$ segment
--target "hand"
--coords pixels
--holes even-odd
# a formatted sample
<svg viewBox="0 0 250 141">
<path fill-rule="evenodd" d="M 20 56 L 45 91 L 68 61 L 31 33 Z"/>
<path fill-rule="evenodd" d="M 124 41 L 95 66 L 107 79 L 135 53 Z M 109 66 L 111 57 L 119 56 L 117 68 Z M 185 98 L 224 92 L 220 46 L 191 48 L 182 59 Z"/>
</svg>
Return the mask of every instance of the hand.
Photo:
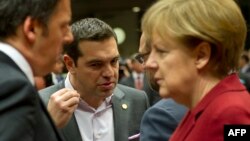
<svg viewBox="0 0 250 141">
<path fill-rule="evenodd" d="M 73 113 L 77 107 L 80 100 L 80 95 L 77 91 L 65 88 L 62 89 L 52 94 L 49 100 L 48 105 L 48 110 L 57 128 L 61 128 L 65 126 L 68 122 L 72 116 Z"/>
</svg>

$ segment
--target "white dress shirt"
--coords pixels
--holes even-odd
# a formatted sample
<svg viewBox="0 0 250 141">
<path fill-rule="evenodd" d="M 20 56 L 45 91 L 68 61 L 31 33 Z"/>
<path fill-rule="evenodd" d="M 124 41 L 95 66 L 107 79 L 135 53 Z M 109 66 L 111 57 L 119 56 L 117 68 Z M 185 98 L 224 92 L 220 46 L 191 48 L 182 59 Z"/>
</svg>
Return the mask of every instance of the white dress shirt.
<svg viewBox="0 0 250 141">
<path fill-rule="evenodd" d="M 0 51 L 1 51 L 11 58 L 24 73 L 27 77 L 33 86 L 34 84 L 35 86 L 35 83 L 32 70 L 31 67 L 27 61 L 20 52 L 19 52 L 13 47 L 8 44 L 1 42 L 0 43 Z"/>
<path fill-rule="evenodd" d="M 132 75 L 135 81 L 139 76 L 142 81 L 143 84 L 144 74 L 145 73 L 137 73 L 134 71 L 133 70 Z"/>
<path fill-rule="evenodd" d="M 141 89 L 142 91 L 143 87 L 144 81 L 143 83 L 144 77 L 144 73 L 137 73 L 134 71 L 133 70 L 132 75 L 134 80 L 135 88 L 137 89 Z M 138 85 L 138 82 L 140 85 L 141 86 L 136 86 Z M 141 81 L 139 82 L 137 81 Z M 141 79 L 138 79 L 139 78 Z"/>
<path fill-rule="evenodd" d="M 74 113 L 80 132 L 83 141 L 114 141 L 114 128 L 113 111 L 111 101 L 112 94 L 111 96 L 106 98 L 100 106 L 96 109 L 88 105 L 85 101 L 81 99 L 79 104 L 75 112 Z M 65 87 L 73 89 L 73 88 L 69 80 L 69 76 L 68 74 L 65 80 Z"/>
</svg>

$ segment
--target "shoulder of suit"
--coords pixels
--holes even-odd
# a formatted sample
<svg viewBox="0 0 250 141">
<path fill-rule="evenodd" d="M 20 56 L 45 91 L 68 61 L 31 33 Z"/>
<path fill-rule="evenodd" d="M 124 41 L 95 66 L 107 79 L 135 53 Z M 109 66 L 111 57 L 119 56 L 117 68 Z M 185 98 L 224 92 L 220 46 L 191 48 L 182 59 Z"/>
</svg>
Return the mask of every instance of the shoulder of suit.
<svg viewBox="0 0 250 141">
<path fill-rule="evenodd" d="M 117 84 L 117 89 L 118 89 L 124 92 L 124 93 L 128 93 L 133 94 L 134 93 L 138 94 L 142 94 L 145 95 L 143 94 L 147 95 L 146 94 L 144 91 L 140 90 L 127 86 L 121 84 Z"/>
<path fill-rule="evenodd" d="M 178 109 L 179 108 L 183 109 L 187 109 L 185 106 L 176 102 L 171 98 L 166 98 L 168 99 L 162 99 L 156 103 L 155 103 L 152 107 L 158 108 L 156 107 L 161 108 L 174 108 Z"/>
<path fill-rule="evenodd" d="M 126 90 L 130 91 L 139 92 L 139 93 L 144 91 L 140 90 L 124 85 L 122 84 L 117 84 L 117 88 L 122 90 Z"/>
<path fill-rule="evenodd" d="M 58 89 L 59 91 L 58 84 L 54 85 L 53 85 L 40 90 L 39 93 L 43 94 L 57 91 Z"/>
<path fill-rule="evenodd" d="M 39 93 L 40 96 L 42 100 L 46 103 L 47 103 L 51 95 L 55 92 L 63 88 L 64 86 L 60 83 L 53 85 L 46 88 L 40 90 Z"/>
</svg>

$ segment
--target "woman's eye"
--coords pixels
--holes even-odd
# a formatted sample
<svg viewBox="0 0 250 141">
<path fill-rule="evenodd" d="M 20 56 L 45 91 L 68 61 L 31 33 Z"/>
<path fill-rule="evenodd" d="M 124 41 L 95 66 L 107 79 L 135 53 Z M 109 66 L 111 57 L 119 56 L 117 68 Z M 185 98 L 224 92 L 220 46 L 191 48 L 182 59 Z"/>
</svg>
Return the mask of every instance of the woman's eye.
<svg viewBox="0 0 250 141">
<path fill-rule="evenodd" d="M 158 56 L 163 56 L 167 54 L 169 52 L 158 48 L 156 48 L 156 53 L 160 55 Z"/>
</svg>

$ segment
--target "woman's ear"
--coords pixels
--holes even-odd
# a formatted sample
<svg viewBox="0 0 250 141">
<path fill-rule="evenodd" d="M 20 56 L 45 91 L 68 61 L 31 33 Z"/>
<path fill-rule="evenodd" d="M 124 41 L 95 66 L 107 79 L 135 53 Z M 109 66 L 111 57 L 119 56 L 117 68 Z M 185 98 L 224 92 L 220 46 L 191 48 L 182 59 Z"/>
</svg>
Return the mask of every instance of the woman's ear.
<svg viewBox="0 0 250 141">
<path fill-rule="evenodd" d="M 34 42 L 36 37 L 35 30 L 35 20 L 31 20 L 33 19 L 31 17 L 27 17 L 24 22 L 23 27 L 23 31 L 25 36 L 28 41 L 28 42 L 32 43 Z"/>
<path fill-rule="evenodd" d="M 64 62 L 67 69 L 72 75 L 73 73 L 74 75 L 76 66 L 72 58 L 66 54 L 63 56 L 63 58 Z"/>
<path fill-rule="evenodd" d="M 207 42 L 201 42 L 195 49 L 195 58 L 196 56 L 195 64 L 197 69 L 201 69 L 205 67 L 208 63 L 210 59 L 211 55 L 211 45 Z"/>
</svg>

